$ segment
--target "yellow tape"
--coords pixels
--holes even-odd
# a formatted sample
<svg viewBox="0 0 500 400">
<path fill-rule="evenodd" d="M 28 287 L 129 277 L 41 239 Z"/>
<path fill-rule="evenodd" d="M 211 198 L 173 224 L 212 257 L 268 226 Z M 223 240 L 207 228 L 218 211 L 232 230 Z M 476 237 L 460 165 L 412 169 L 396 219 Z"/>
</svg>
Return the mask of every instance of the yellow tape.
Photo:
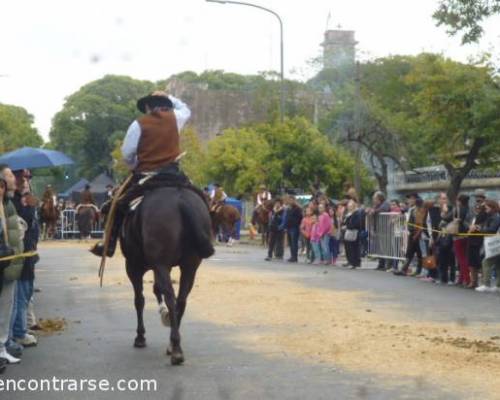
<svg viewBox="0 0 500 400">
<path fill-rule="evenodd" d="M 459 234 L 454 234 L 451 236 L 471 237 L 478 236 L 485 237 L 496 236 L 500 236 L 500 234 L 478 233 L 457 233 Z M 428 228 L 422 226 L 407 222 L 406 225 L 415 227 L 422 230 L 428 230 Z M 451 235 L 450 234 L 443 230 L 430 229 L 431 232 L 435 232 L 440 234 L 449 235 Z"/>
<path fill-rule="evenodd" d="M 35 251 L 31 251 L 33 252 L 28 252 L 17 254 L 10 256 L 2 257 L 1 256 L 0 261 L 6 261 L 13 260 L 21 258 L 31 257 L 36 255 L 39 254 Z"/>
</svg>

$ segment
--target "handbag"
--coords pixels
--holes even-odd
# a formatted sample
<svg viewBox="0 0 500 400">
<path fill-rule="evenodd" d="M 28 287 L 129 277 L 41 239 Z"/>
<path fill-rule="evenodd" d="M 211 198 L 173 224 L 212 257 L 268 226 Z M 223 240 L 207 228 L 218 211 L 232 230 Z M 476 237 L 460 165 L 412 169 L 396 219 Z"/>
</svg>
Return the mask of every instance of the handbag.
<svg viewBox="0 0 500 400">
<path fill-rule="evenodd" d="M 437 267 L 437 263 L 435 255 L 431 254 L 423 258 L 422 263 L 424 268 L 428 269 L 429 270 L 435 269 Z"/>
<path fill-rule="evenodd" d="M 485 259 L 488 259 L 496 257 L 500 255 L 500 236 L 490 236 L 484 238 L 484 247 Z"/>
<path fill-rule="evenodd" d="M 454 220 L 447 224 L 444 230 L 445 233 L 451 235 L 457 235 L 459 232 L 459 226 L 460 222 L 457 218 L 457 220 Z"/>
<path fill-rule="evenodd" d="M 358 230 L 356 229 L 346 229 L 345 233 L 344 234 L 344 241 L 351 242 L 355 242 L 358 238 Z"/>
</svg>

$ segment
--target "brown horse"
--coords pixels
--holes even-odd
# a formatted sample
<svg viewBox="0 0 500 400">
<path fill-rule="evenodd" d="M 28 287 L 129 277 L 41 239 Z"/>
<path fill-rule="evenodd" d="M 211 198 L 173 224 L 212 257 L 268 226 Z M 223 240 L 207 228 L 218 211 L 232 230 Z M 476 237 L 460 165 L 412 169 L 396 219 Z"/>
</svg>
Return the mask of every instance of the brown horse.
<svg viewBox="0 0 500 400">
<path fill-rule="evenodd" d="M 54 204 L 54 202 L 51 197 L 50 199 L 46 199 L 42 202 L 41 209 L 42 233 L 42 237 L 45 241 L 47 239 L 52 239 L 55 233 L 56 229 L 57 222 L 59 218 L 59 212 L 58 208 Z"/>
<path fill-rule="evenodd" d="M 269 237 L 269 222 L 270 214 L 272 210 L 274 204 L 274 200 L 267 200 L 261 205 L 256 208 L 252 222 L 253 224 L 258 226 L 258 230 L 261 234 L 262 241 L 261 242 L 263 246 L 267 246 Z"/>
<path fill-rule="evenodd" d="M 99 216 L 99 211 L 97 207 L 93 204 L 81 204 L 76 208 L 78 227 L 80 234 L 80 239 L 88 239 L 90 238 L 93 226 L 98 220 Z"/>
<path fill-rule="evenodd" d="M 223 236 L 228 236 L 229 238 L 228 245 L 232 246 L 236 232 L 236 226 L 238 222 L 241 218 L 240 212 L 234 206 L 223 204 L 210 212 L 211 217 L 212 221 L 212 225 L 213 231 L 216 237 L 220 234 Z"/>
<path fill-rule="evenodd" d="M 143 313 L 145 301 L 143 294 L 143 276 L 151 268 L 154 273 L 154 281 L 153 290 L 158 302 L 161 319 L 164 325 L 170 326 L 170 344 L 167 351 L 173 365 L 182 364 L 184 360 L 179 329 L 186 306 L 187 298 L 194 284 L 196 272 L 203 258 L 209 258 L 214 252 L 208 207 L 200 195 L 189 189 L 170 187 L 165 187 L 147 193 L 135 212 L 126 214 L 120 236 L 121 249 L 126 259 L 126 271 L 135 291 L 135 305 L 137 316 L 137 335 L 134 341 L 134 347 L 141 348 L 146 347 L 145 331 L 143 319 Z M 176 296 L 170 275 L 173 266 L 179 266 L 181 272 L 178 292 Z"/>
</svg>

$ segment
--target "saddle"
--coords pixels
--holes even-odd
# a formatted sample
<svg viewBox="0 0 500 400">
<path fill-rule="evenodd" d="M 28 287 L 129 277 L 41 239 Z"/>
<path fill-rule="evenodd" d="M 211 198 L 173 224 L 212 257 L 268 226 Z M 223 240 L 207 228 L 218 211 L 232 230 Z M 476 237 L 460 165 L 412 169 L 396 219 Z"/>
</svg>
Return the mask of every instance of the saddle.
<svg viewBox="0 0 500 400">
<path fill-rule="evenodd" d="M 128 207 L 128 211 L 135 211 L 146 195 L 154 190 L 167 187 L 182 188 L 190 190 L 197 194 L 203 201 L 208 206 L 205 196 L 201 190 L 194 185 L 190 180 L 179 168 L 178 163 L 172 163 L 156 171 L 152 172 L 140 173 L 135 173 L 130 185 L 122 196 L 119 201 L 119 207 L 122 208 Z"/>
</svg>

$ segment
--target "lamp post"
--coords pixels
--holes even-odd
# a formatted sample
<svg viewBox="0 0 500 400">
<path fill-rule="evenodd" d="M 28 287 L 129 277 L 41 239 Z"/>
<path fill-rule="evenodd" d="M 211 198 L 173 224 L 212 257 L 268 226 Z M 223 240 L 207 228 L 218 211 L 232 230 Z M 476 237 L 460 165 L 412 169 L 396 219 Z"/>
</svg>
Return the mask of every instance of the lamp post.
<svg viewBox="0 0 500 400">
<path fill-rule="evenodd" d="M 283 25 L 282 20 L 278 14 L 272 10 L 255 4 L 244 2 L 225 0 L 206 0 L 207 2 L 223 4 L 231 4 L 248 6 L 260 9 L 267 12 L 272 14 L 278 19 L 280 27 L 280 91 L 280 119 L 282 123 L 284 119 L 285 100 L 284 85 L 284 53 L 283 30 Z"/>
</svg>

